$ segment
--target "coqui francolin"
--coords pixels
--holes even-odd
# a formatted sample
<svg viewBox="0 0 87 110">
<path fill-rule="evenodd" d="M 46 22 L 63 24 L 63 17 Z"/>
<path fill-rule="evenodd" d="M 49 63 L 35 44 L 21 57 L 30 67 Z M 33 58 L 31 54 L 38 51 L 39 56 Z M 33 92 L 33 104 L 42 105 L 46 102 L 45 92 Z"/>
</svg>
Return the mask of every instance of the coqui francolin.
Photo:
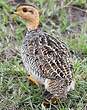
<svg viewBox="0 0 87 110">
<path fill-rule="evenodd" d="M 40 28 L 39 27 L 39 22 L 40 18 L 39 17 L 39 13 L 38 9 L 34 6 L 27 4 L 19 4 L 17 7 L 15 12 L 14 13 L 19 16 L 27 22 L 26 26 L 27 28 L 27 32 L 24 38 L 21 50 L 21 55 L 23 63 L 28 74 L 30 75 L 29 78 L 32 81 L 36 84 L 39 85 L 44 85 L 45 89 L 46 90 L 44 94 L 46 95 L 47 100 L 51 100 L 54 98 L 62 100 L 67 98 L 67 94 L 71 89 L 74 89 L 74 84 L 72 72 L 72 64 L 70 60 L 71 57 L 70 54 L 69 50 L 65 44 L 61 40 L 57 39 L 45 32 Z M 47 93 L 49 94 L 46 94 Z"/>
</svg>

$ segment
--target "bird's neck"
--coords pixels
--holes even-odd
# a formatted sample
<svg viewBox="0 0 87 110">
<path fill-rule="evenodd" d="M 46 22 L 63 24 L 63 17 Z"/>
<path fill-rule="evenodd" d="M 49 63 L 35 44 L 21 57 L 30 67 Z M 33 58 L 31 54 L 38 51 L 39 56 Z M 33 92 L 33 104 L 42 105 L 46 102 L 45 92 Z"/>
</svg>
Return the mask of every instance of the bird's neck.
<svg viewBox="0 0 87 110">
<path fill-rule="evenodd" d="M 32 21 L 27 23 L 27 29 L 30 30 L 34 30 L 38 28 L 39 24 L 39 20 L 34 20 Z"/>
</svg>

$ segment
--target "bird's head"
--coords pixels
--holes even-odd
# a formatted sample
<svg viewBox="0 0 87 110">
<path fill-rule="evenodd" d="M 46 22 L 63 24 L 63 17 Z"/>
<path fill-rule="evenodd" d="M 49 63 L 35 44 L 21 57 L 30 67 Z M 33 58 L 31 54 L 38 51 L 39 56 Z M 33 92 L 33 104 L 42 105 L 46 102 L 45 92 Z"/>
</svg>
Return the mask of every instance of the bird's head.
<svg viewBox="0 0 87 110">
<path fill-rule="evenodd" d="M 27 28 L 31 30 L 37 29 L 39 24 L 39 13 L 38 9 L 34 6 L 27 4 L 20 4 L 16 7 L 16 11 L 13 13 L 19 16 L 26 21 L 27 21 Z"/>
</svg>

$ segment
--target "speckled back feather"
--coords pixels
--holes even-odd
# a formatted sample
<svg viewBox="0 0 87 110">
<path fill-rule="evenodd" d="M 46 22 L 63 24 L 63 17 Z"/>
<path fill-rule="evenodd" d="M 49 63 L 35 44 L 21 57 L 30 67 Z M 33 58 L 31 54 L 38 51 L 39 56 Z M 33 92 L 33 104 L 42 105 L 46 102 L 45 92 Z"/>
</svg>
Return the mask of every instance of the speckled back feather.
<svg viewBox="0 0 87 110">
<path fill-rule="evenodd" d="M 22 56 L 22 57 L 26 70 L 34 76 L 38 82 L 43 83 L 44 85 L 45 79 L 49 79 L 51 80 L 49 84 L 49 89 L 51 93 L 55 93 L 56 95 L 59 91 L 63 91 L 60 93 L 64 94 L 64 91 L 66 95 L 67 87 L 68 86 L 71 84 L 72 78 L 72 64 L 70 62 L 70 53 L 68 49 L 64 43 L 58 39 L 56 39 L 49 35 L 45 32 L 43 32 L 39 29 L 36 30 L 28 31 L 23 42 L 22 51 L 21 50 Z M 57 83 L 54 83 L 55 82 Z"/>
</svg>

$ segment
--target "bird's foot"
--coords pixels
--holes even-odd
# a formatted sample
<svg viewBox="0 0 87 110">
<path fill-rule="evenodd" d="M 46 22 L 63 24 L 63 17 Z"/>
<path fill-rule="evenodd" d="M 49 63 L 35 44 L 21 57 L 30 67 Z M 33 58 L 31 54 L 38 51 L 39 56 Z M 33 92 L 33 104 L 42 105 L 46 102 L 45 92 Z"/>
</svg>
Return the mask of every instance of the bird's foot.
<svg viewBox="0 0 87 110">
<path fill-rule="evenodd" d="M 46 108 L 50 108 L 50 110 L 57 110 L 57 106 L 56 105 L 51 103 L 52 102 L 48 100 L 44 100 L 42 103 L 42 105 L 41 105 L 43 110 L 46 110 Z"/>
<path fill-rule="evenodd" d="M 53 97 L 53 93 L 52 95 L 49 91 L 45 90 L 43 94 L 44 99 L 42 103 L 42 107 L 45 108 L 43 107 L 48 108 L 51 106 L 52 108 L 55 108 L 58 103 L 60 102 L 58 97 L 54 96 Z M 56 109 L 52 109 L 54 110 Z"/>
<path fill-rule="evenodd" d="M 28 75 L 27 78 L 31 83 L 32 85 L 36 84 L 35 85 L 39 86 L 39 83 L 34 79 L 33 79 L 32 75 Z"/>
<path fill-rule="evenodd" d="M 48 102 L 50 101 L 51 103 L 56 105 L 60 100 L 57 96 L 52 96 L 54 95 L 49 92 L 50 91 L 45 90 L 43 94 L 43 98 L 44 96 L 47 101 L 48 99 L 47 103 Z"/>
<path fill-rule="evenodd" d="M 48 100 L 44 100 L 42 103 L 42 108 L 49 108 L 50 106 L 50 101 Z"/>
<path fill-rule="evenodd" d="M 51 103 L 55 105 L 58 105 L 56 104 L 60 103 L 60 99 L 58 97 L 54 97 L 51 99 Z"/>
</svg>

